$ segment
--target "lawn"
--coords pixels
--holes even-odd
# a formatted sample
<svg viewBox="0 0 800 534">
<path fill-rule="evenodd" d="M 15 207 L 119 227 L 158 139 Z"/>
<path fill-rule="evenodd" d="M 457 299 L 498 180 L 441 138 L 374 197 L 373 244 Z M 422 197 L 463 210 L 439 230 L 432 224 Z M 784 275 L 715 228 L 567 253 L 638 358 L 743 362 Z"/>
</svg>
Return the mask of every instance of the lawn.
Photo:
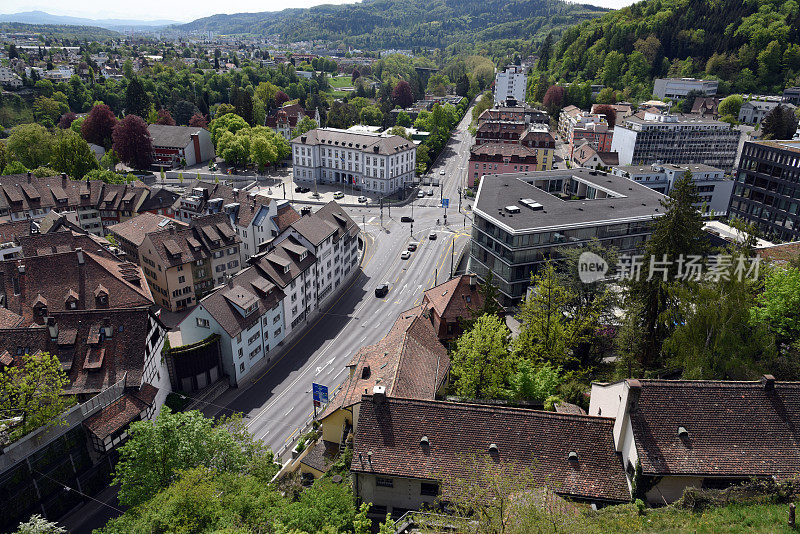
<svg viewBox="0 0 800 534">
<path fill-rule="evenodd" d="M 337 89 L 343 87 L 352 87 L 352 81 L 350 76 L 336 76 L 338 77 L 333 77 L 328 80 L 332 88 Z"/>
</svg>

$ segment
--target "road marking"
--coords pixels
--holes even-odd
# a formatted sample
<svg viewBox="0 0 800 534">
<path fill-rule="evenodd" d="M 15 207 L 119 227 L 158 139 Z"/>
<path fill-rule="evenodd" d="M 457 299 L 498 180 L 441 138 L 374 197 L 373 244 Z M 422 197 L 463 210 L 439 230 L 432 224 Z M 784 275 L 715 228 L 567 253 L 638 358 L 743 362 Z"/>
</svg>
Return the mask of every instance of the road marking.
<svg viewBox="0 0 800 534">
<path fill-rule="evenodd" d="M 288 410 L 284 415 L 284 417 L 288 416 L 294 409 L 295 408 L 294 406 Z"/>
<path fill-rule="evenodd" d="M 366 222 L 371 223 L 375 220 L 376 217 L 374 216 L 372 217 Z"/>
</svg>

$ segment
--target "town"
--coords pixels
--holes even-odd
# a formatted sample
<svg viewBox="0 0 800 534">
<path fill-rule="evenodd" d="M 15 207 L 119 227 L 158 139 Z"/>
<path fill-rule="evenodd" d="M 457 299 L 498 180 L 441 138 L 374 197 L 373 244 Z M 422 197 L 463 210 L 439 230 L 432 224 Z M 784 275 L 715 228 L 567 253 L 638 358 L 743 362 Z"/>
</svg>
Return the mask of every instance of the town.
<svg viewBox="0 0 800 534">
<path fill-rule="evenodd" d="M 216 15 L 187 22 L 81 19 L 38 12 L 0 15 L 0 531 L 14 533 L 235 532 L 315 533 L 742 532 L 794 532 L 800 465 L 800 50 L 795 3 L 762 0 L 722 16 L 709 3 L 646 0 L 615 10 L 547 0 L 556 16 L 540 17 L 532 4 L 511 15 L 504 0 L 469 8 L 469 18 L 484 20 L 480 34 L 465 28 L 446 2 L 429 13 L 370 1 L 274 12 Z M 384 10 L 407 15 L 396 29 Z"/>
</svg>

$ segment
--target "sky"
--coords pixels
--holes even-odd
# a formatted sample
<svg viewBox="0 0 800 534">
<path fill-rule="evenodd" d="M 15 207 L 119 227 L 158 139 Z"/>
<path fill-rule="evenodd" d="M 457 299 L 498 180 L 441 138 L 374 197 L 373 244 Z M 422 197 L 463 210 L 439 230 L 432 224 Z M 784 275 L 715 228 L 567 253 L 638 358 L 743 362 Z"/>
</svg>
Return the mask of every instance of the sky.
<svg viewBox="0 0 800 534">
<path fill-rule="evenodd" d="M 55 15 L 64 15 L 96 19 L 111 18 L 119 18 L 139 20 L 152 20 L 163 19 L 187 22 L 199 18 L 219 13 L 230 13 L 276 11 L 291 7 L 302 8 L 322 4 L 332 4 L 351 3 L 352 0 L 238 0 L 232 2 L 219 2 L 219 0 L 144 0 L 113 2 L 106 0 L 81 0 L 77 2 L 69 2 L 70 6 L 65 6 L 64 0 L 1 0 L 0 5 L 0 13 L 7 14 L 38 10 Z M 583 0 L 583 2 L 610 8 L 618 8 L 630 4 L 633 0 Z"/>
</svg>

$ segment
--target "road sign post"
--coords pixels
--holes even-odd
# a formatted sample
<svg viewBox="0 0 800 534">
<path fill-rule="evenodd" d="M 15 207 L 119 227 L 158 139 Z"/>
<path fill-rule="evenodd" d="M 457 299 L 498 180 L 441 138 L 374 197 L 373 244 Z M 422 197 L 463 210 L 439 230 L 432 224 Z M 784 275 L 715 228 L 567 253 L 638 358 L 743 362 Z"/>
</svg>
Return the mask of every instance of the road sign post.
<svg viewBox="0 0 800 534">
<path fill-rule="evenodd" d="M 315 383 L 312 383 L 312 393 L 314 409 L 314 416 L 316 420 L 317 414 L 317 408 L 325 405 L 328 401 L 328 390 L 327 386 Z"/>
</svg>

